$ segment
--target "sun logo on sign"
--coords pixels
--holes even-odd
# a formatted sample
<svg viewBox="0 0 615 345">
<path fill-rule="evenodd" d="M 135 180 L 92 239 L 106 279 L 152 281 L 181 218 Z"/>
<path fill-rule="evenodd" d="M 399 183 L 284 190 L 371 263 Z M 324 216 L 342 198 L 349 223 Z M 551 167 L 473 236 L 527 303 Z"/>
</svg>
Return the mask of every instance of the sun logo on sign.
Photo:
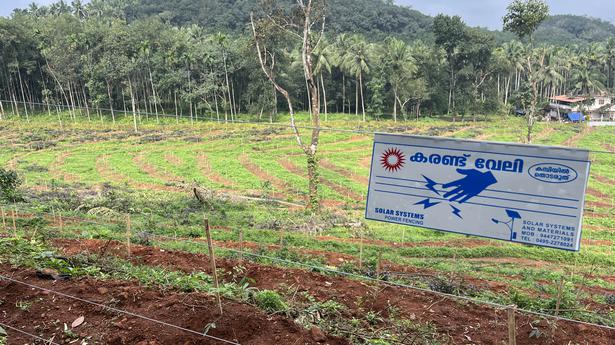
<svg viewBox="0 0 615 345">
<path fill-rule="evenodd" d="M 380 162 L 383 168 L 390 172 L 396 172 L 404 166 L 405 162 L 405 156 L 399 149 L 395 148 L 389 148 L 382 154 Z"/>
</svg>

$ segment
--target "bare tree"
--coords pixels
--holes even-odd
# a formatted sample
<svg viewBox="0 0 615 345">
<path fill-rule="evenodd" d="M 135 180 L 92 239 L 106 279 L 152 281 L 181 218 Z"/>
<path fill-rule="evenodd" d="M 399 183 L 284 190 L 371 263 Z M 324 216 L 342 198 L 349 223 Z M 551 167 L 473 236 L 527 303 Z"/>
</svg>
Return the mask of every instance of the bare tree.
<svg viewBox="0 0 615 345">
<path fill-rule="evenodd" d="M 318 94 L 318 86 L 314 78 L 313 53 L 320 43 L 324 33 L 326 17 L 324 0 L 297 0 L 297 5 L 289 13 L 271 6 L 271 2 L 262 6 L 266 13 L 260 20 L 255 21 L 253 12 L 251 15 L 251 26 L 259 61 L 262 69 L 267 78 L 275 88 L 287 101 L 290 117 L 290 125 L 300 148 L 306 154 L 309 184 L 308 197 L 308 207 L 314 211 L 320 210 L 320 203 L 318 192 L 319 178 L 318 167 L 319 167 L 317 154 L 320 130 L 320 98 Z M 292 100 L 288 91 L 276 81 L 274 70 L 275 61 L 273 60 L 274 54 L 272 50 L 268 48 L 266 41 L 276 32 L 280 32 L 301 41 L 301 53 L 303 68 L 310 100 L 311 124 L 311 139 L 309 143 L 304 142 L 295 121 L 295 114 Z M 316 27 L 316 31 L 312 30 Z"/>
</svg>

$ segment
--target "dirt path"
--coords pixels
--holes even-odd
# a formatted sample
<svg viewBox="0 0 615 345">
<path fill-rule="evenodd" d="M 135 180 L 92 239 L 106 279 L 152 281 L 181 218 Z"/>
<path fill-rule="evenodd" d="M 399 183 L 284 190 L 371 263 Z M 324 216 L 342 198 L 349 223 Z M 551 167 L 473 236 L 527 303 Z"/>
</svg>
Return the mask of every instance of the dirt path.
<svg viewBox="0 0 615 345">
<path fill-rule="evenodd" d="M 147 174 L 155 178 L 168 183 L 174 183 L 183 182 L 182 178 L 168 171 L 160 172 L 157 167 L 154 166 L 148 162 L 145 155 L 149 151 L 141 151 L 133 157 L 133 163 L 140 169 Z"/>
<path fill-rule="evenodd" d="M 206 334 L 247 345 L 271 345 L 273 341 L 282 344 L 318 344 L 309 332 L 285 317 L 267 315 L 256 307 L 226 299 L 222 300 L 224 313 L 219 316 L 214 296 L 198 293 L 180 293 L 141 288 L 137 283 L 125 281 L 103 281 L 92 279 L 82 279 L 62 281 L 52 281 L 39 279 L 32 270 L 12 268 L 4 264 L 0 269 L 4 275 L 48 289 L 134 313 L 189 329 L 200 333 L 211 323 L 215 322 L 215 327 L 211 327 Z M 82 302 L 12 282 L 2 281 L 1 286 L 4 313 L 0 317 L 2 322 L 26 331 L 40 335 L 59 343 L 66 344 L 74 342 L 69 332 L 64 332 L 62 324 L 70 325 L 79 316 L 85 316 L 85 323 L 71 331 L 80 339 L 91 337 L 87 342 L 114 345 L 127 344 L 150 345 L 173 344 L 221 344 L 220 342 L 140 318 L 111 311 Z M 32 339 L 7 329 L 12 344 L 32 343 Z M 349 344 L 345 340 L 325 335 L 324 341 L 329 344 Z M 25 311 L 17 307 L 21 303 L 31 303 Z"/>
<path fill-rule="evenodd" d="M 198 152 L 196 156 L 197 166 L 202 175 L 206 178 L 217 183 L 222 185 L 226 187 L 234 187 L 235 183 L 216 172 L 212 168 L 209 162 L 209 158 L 206 153 L 201 151 L 202 152 Z"/>
<path fill-rule="evenodd" d="M 55 160 L 50 164 L 49 169 L 50 174 L 54 177 L 62 179 L 66 182 L 72 182 L 79 181 L 79 176 L 62 170 L 62 168 L 65 164 L 66 159 L 72 155 L 72 152 L 63 152 L 56 156 Z"/>
<path fill-rule="evenodd" d="M 251 161 L 249 157 L 245 153 L 238 158 L 243 167 L 245 168 L 262 182 L 269 182 L 274 188 L 279 191 L 272 193 L 272 196 L 279 199 L 287 199 L 291 196 L 299 195 L 296 189 L 294 188 L 285 181 L 277 177 L 270 174 L 262 169 Z M 301 198 L 305 201 L 305 196 Z"/>
<path fill-rule="evenodd" d="M 252 279 L 252 285 L 262 289 L 275 289 L 281 286 L 292 286 L 300 291 L 306 291 L 320 301 L 335 300 L 345 305 L 349 310 L 350 316 L 362 318 L 369 309 L 387 318 L 391 306 L 395 306 L 402 317 L 421 323 L 432 323 L 440 334 L 448 334 L 453 344 L 467 344 L 469 338 L 473 344 L 500 344 L 507 336 L 506 311 L 471 303 L 460 303 L 433 293 L 393 286 L 374 285 L 359 281 L 295 269 L 264 266 L 245 261 L 240 265 L 246 268 L 246 276 Z M 567 322 L 558 322 L 556 327 L 551 327 L 546 321 L 540 321 L 536 326 L 543 334 L 538 340 L 529 337 L 532 329 L 529 323 L 537 317 L 518 314 L 518 333 L 517 344 L 542 344 L 585 343 L 590 338 L 594 344 L 613 344 L 615 332 Z M 150 247 L 133 246 L 133 259 L 145 264 L 172 267 L 188 272 L 205 270 L 209 267 L 207 257 L 183 252 L 163 251 Z M 80 252 L 85 247 L 94 252 L 99 252 L 103 241 L 80 241 L 73 245 L 67 240 L 61 240 L 65 243 L 57 242 L 68 254 Z M 234 267 L 240 263 L 231 260 L 221 259 L 218 266 L 231 273 Z M 126 251 L 121 244 L 114 243 L 108 252 L 123 255 Z M 223 279 L 228 279 L 227 273 Z"/>
<path fill-rule="evenodd" d="M 359 194 L 355 192 L 351 189 L 347 187 L 329 180 L 321 177 L 320 182 L 333 190 L 342 196 L 351 199 L 355 201 L 364 201 L 364 196 Z M 296 175 L 304 178 L 307 176 L 307 172 L 301 169 L 288 159 L 279 159 L 278 162 L 288 171 Z"/>
<path fill-rule="evenodd" d="M 576 147 L 577 143 L 586 135 L 593 131 L 593 127 L 584 127 L 581 131 L 570 138 L 563 143 L 564 146 L 572 147 Z"/>
<path fill-rule="evenodd" d="M 340 167 L 336 165 L 332 162 L 326 159 L 320 159 L 320 165 L 324 168 L 328 169 L 337 173 L 341 175 L 362 185 L 368 185 L 368 177 L 354 173 L 344 168 Z"/>
<path fill-rule="evenodd" d="M 97 171 L 100 176 L 104 179 L 110 182 L 120 183 L 121 184 L 126 183 L 135 188 L 143 190 L 159 191 L 178 192 L 183 190 L 181 188 L 151 183 L 139 183 L 134 181 L 112 169 L 109 165 L 108 160 L 110 156 L 108 155 L 102 155 L 97 157 L 95 162 Z"/>
<path fill-rule="evenodd" d="M 164 159 L 169 163 L 173 165 L 177 165 L 178 166 L 183 164 L 184 163 L 182 159 L 171 152 L 164 154 Z"/>
</svg>

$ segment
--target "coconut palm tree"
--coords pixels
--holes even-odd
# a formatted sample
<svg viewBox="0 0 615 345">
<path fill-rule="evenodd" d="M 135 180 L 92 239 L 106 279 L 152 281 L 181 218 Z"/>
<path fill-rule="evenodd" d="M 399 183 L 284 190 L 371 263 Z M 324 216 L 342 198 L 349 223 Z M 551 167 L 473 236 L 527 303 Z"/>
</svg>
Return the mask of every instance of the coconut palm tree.
<svg viewBox="0 0 615 345">
<path fill-rule="evenodd" d="M 326 91 L 323 75 L 324 72 L 331 73 L 332 67 L 335 59 L 333 49 L 333 47 L 324 37 L 316 48 L 313 53 L 315 57 L 314 75 L 319 77 L 320 89 L 322 90 L 323 98 L 325 121 L 327 121 L 328 113 Z"/>
<path fill-rule="evenodd" d="M 349 53 L 350 47 L 352 43 L 349 35 L 345 33 L 341 33 L 336 39 L 332 51 L 332 61 L 333 65 L 339 69 L 342 75 L 342 113 L 345 113 L 346 105 L 346 75 L 349 74 L 344 63 Z M 350 104 L 348 104 L 348 110 L 350 113 Z"/>
<path fill-rule="evenodd" d="M 416 62 L 409 47 L 404 41 L 394 38 L 388 38 L 383 45 L 379 46 L 381 50 L 379 53 L 390 83 L 394 98 L 393 105 L 393 115 L 394 121 L 397 121 L 397 105 L 403 106 L 399 96 L 401 87 L 409 82 L 417 71 L 417 67 Z"/>
<path fill-rule="evenodd" d="M 357 78 L 356 101 L 355 114 L 358 115 L 358 100 L 360 94 L 363 121 L 366 121 L 365 106 L 363 88 L 363 80 L 365 75 L 370 73 L 370 44 L 361 36 L 356 35 L 352 37 L 352 44 L 345 59 L 344 59 L 343 64 L 351 74 Z"/>
</svg>

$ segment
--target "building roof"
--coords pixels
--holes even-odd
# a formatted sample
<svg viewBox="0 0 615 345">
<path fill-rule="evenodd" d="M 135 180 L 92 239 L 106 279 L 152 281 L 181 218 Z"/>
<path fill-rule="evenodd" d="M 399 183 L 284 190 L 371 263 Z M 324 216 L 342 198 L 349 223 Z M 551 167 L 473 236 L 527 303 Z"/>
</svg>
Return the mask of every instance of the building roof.
<svg viewBox="0 0 615 345">
<path fill-rule="evenodd" d="M 587 99 L 584 97 L 571 97 L 564 95 L 561 95 L 557 96 L 551 97 L 551 99 L 556 101 L 570 103 L 577 103 L 585 101 Z"/>
</svg>

